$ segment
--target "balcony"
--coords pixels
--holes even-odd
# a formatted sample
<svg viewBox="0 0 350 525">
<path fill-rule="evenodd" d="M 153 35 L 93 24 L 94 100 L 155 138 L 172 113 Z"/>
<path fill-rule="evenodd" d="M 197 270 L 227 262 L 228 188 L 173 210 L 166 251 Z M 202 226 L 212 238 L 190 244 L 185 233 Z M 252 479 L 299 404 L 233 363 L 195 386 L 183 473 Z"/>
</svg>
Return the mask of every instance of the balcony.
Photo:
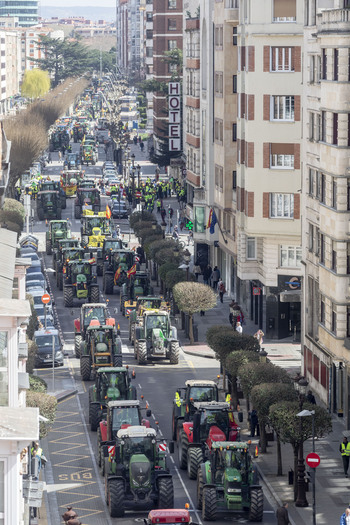
<svg viewBox="0 0 350 525">
<path fill-rule="evenodd" d="M 325 33 L 332 32 L 339 33 L 349 31 L 350 19 L 350 9 L 346 8 L 341 9 L 330 9 L 322 11 L 322 13 L 318 15 L 318 21 L 319 33 Z"/>
<path fill-rule="evenodd" d="M 239 17 L 239 0 L 225 0 L 225 20 L 228 22 L 234 22 L 238 21 Z"/>
</svg>

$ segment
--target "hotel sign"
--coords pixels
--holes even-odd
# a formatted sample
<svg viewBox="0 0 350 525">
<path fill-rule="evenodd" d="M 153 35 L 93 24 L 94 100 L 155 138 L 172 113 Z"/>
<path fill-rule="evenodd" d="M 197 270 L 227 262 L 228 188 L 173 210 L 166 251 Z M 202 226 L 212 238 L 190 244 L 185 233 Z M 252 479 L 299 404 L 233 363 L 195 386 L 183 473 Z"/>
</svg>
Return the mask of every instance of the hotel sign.
<svg viewBox="0 0 350 525">
<path fill-rule="evenodd" d="M 181 102 L 180 92 L 181 90 L 179 82 L 170 82 L 168 85 L 168 90 L 169 98 L 168 102 L 169 112 L 169 126 L 168 130 L 169 138 L 169 151 L 181 151 L 181 126 L 180 122 Z"/>
</svg>

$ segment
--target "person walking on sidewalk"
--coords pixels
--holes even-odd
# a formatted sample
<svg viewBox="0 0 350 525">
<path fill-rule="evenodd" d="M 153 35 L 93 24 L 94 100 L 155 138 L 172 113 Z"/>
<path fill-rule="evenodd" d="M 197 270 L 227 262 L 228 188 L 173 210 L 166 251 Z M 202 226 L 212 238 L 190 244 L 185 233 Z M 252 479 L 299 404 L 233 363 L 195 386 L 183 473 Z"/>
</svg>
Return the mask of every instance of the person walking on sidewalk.
<svg viewBox="0 0 350 525">
<path fill-rule="evenodd" d="M 241 323 L 239 322 L 236 323 L 236 327 L 235 329 L 238 333 L 242 334 L 243 333 L 243 329 Z"/>
<path fill-rule="evenodd" d="M 350 443 L 348 442 L 348 438 L 344 435 L 343 441 L 340 445 L 339 450 L 341 453 L 345 477 L 348 478 L 348 473 L 350 454 Z"/>
<path fill-rule="evenodd" d="M 348 507 L 342 515 L 340 519 L 340 525 L 350 525 L 350 507 Z"/>
<path fill-rule="evenodd" d="M 277 508 L 276 515 L 277 521 L 277 525 L 290 525 L 289 517 L 288 512 L 288 504 L 287 502 L 283 502 L 282 506 Z"/>
<path fill-rule="evenodd" d="M 217 266 L 215 266 L 212 274 L 213 288 L 215 291 L 217 288 L 218 282 L 220 278 L 220 271 Z"/>
<path fill-rule="evenodd" d="M 218 288 L 219 295 L 220 299 L 220 302 L 223 303 L 223 297 L 226 292 L 225 286 L 221 278 L 220 278 L 218 282 L 217 288 Z"/>
</svg>

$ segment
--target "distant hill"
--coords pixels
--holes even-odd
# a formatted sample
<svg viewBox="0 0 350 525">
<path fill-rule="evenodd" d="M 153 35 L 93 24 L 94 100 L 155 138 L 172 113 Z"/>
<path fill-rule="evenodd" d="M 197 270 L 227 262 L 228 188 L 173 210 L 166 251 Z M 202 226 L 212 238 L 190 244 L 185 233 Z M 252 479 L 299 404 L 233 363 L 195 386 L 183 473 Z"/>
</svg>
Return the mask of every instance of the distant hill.
<svg viewBox="0 0 350 525">
<path fill-rule="evenodd" d="M 57 6 L 41 5 L 40 11 L 40 15 L 44 18 L 48 18 L 55 17 L 65 18 L 75 16 L 82 16 L 88 19 L 95 20 L 99 20 L 114 21 L 116 18 L 116 10 L 114 7 L 92 6 Z"/>
</svg>

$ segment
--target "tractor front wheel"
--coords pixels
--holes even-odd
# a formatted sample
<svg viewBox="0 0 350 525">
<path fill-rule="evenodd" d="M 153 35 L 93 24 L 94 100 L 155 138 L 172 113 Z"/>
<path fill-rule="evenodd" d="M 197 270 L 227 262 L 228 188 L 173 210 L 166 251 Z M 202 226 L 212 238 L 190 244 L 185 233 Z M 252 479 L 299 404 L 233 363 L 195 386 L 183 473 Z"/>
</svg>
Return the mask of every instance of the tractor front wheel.
<svg viewBox="0 0 350 525">
<path fill-rule="evenodd" d="M 257 488 L 255 489 L 251 489 L 250 494 L 250 500 L 251 500 L 250 504 L 249 515 L 248 517 L 249 521 L 260 522 L 262 521 L 263 515 L 264 498 L 262 488 Z"/>
<path fill-rule="evenodd" d="M 90 356 L 81 356 L 80 359 L 80 369 L 81 377 L 83 381 L 88 381 L 90 380 L 91 370 L 91 361 Z"/>
<path fill-rule="evenodd" d="M 125 512 L 124 503 L 125 495 L 125 491 L 123 482 L 117 479 L 112 479 L 108 481 L 108 501 L 110 516 L 114 518 L 115 517 L 123 517 Z"/>
<path fill-rule="evenodd" d="M 116 367 L 122 367 L 122 355 L 121 353 L 119 354 L 114 354 L 113 357 L 113 366 Z"/>
<path fill-rule="evenodd" d="M 178 457 L 179 461 L 180 469 L 185 470 L 187 467 L 187 461 L 188 441 L 188 437 L 184 431 L 185 430 L 181 430 L 180 433 L 178 444 Z"/>
<path fill-rule="evenodd" d="M 191 447 L 188 449 L 187 458 L 187 471 L 189 479 L 196 479 L 197 477 L 198 470 L 200 466 L 203 461 L 203 456 L 202 449 L 198 447 Z"/>
<path fill-rule="evenodd" d="M 100 420 L 99 415 L 99 405 L 97 404 L 90 404 L 89 409 L 89 418 L 91 431 L 96 431 L 99 425 Z"/>
<path fill-rule="evenodd" d="M 99 287 L 94 285 L 91 285 L 91 291 L 90 289 L 91 295 L 91 302 L 94 303 L 98 303 L 99 301 L 99 295 L 100 297 L 99 291 Z"/>
<path fill-rule="evenodd" d="M 179 345 L 178 341 L 172 341 L 170 344 L 170 351 L 169 356 L 170 360 L 170 364 L 178 364 L 179 358 Z"/>
<path fill-rule="evenodd" d="M 147 364 L 147 345 L 145 341 L 144 342 L 140 342 L 140 340 L 137 345 L 137 360 L 139 365 L 142 365 Z"/>
<path fill-rule="evenodd" d="M 64 303 L 65 307 L 73 307 L 74 292 L 73 287 L 69 286 L 65 287 L 64 288 Z"/>
<path fill-rule="evenodd" d="M 204 487 L 203 490 L 202 516 L 204 521 L 215 521 L 217 513 L 217 502 L 216 489 L 211 487 Z"/>
<path fill-rule="evenodd" d="M 197 508 L 198 510 L 202 510 L 203 500 L 203 483 L 204 485 L 203 478 L 203 474 L 201 470 L 201 469 L 198 470 L 197 479 Z"/>
<path fill-rule="evenodd" d="M 158 498 L 158 508 L 163 509 L 172 509 L 174 505 L 174 490 L 172 478 L 160 478 L 158 482 L 158 491 L 159 489 Z"/>
<path fill-rule="evenodd" d="M 80 358 L 81 352 L 80 346 L 82 341 L 82 336 L 80 335 L 75 335 L 74 343 L 75 355 L 76 358 Z"/>
<path fill-rule="evenodd" d="M 46 240 L 46 253 L 47 255 L 51 255 L 52 253 L 52 245 L 51 240 L 47 239 L 49 240 Z"/>
</svg>

